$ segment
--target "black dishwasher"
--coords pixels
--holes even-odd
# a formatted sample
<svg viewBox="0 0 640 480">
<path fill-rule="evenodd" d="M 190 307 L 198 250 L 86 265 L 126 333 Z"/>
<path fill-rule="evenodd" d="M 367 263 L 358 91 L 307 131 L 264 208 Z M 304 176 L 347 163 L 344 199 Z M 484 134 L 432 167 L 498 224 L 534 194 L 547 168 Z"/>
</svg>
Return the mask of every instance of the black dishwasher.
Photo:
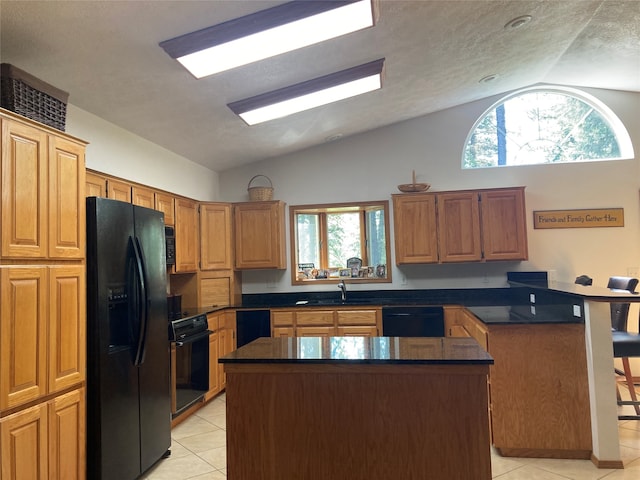
<svg viewBox="0 0 640 480">
<path fill-rule="evenodd" d="M 444 311 L 442 306 L 399 306 L 397 307 L 382 307 L 382 335 L 393 337 L 445 337 L 444 318 Z"/>
<path fill-rule="evenodd" d="M 271 336 L 270 325 L 270 310 L 236 310 L 237 344 L 237 348 L 249 343 L 258 338 Z"/>
</svg>

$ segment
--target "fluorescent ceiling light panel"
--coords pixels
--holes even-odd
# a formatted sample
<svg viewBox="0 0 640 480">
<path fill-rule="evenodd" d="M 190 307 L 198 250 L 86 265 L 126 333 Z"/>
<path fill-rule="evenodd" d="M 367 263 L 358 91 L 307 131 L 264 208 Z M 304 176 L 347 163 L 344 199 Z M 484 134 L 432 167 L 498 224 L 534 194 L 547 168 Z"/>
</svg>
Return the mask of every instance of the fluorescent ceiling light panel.
<svg viewBox="0 0 640 480">
<path fill-rule="evenodd" d="M 368 92 L 381 88 L 384 58 L 362 65 L 273 91 L 229 104 L 228 107 L 249 125 L 253 125 L 286 116 Z"/>
<path fill-rule="evenodd" d="M 373 0 L 297 0 L 169 40 L 159 44 L 171 57 L 176 59 L 196 77 L 200 78 L 327 40 L 374 25 Z"/>
</svg>

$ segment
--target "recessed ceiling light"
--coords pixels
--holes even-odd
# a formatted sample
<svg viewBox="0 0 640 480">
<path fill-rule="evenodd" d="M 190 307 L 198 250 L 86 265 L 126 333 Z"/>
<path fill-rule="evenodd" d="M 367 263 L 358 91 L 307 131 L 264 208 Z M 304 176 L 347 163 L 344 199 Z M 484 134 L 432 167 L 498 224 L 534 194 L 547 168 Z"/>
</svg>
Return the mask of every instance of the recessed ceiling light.
<svg viewBox="0 0 640 480">
<path fill-rule="evenodd" d="M 381 88 L 384 58 L 297 84 L 228 104 L 228 107 L 249 125 L 253 125 L 289 115 L 375 90 Z"/>
<path fill-rule="evenodd" d="M 176 59 L 196 77 L 200 78 L 330 39 L 374 25 L 375 20 L 373 0 L 353 0 L 311 1 L 297 0 L 162 42 L 159 44 L 171 57 Z"/>
<path fill-rule="evenodd" d="M 528 15 L 524 15 L 515 18 L 508 22 L 504 27 L 506 29 L 516 29 L 521 27 L 528 23 L 532 20 L 532 16 Z"/>
<path fill-rule="evenodd" d="M 490 83 L 496 80 L 499 76 L 498 74 L 490 74 L 492 75 L 488 75 L 482 78 L 477 82 L 481 83 Z"/>
</svg>

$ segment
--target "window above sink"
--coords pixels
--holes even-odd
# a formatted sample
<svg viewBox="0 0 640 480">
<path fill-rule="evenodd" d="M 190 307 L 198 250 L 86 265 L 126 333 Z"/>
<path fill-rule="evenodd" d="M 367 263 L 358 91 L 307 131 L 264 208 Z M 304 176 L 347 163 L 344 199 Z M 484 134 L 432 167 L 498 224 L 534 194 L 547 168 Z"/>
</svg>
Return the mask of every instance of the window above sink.
<svg viewBox="0 0 640 480">
<path fill-rule="evenodd" d="M 391 279 L 389 242 L 388 201 L 290 206 L 290 216 L 292 264 L 292 285 L 303 285 L 313 283 L 337 283 L 343 280 L 355 283 L 390 283 Z"/>
</svg>

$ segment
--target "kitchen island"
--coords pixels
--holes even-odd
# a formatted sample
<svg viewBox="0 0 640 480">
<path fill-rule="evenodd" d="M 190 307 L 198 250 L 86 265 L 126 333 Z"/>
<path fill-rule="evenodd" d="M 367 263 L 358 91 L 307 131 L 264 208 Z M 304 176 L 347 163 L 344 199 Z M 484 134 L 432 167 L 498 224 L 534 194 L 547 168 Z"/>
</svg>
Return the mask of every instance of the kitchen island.
<svg viewBox="0 0 640 480">
<path fill-rule="evenodd" d="M 390 478 L 420 479 L 427 478 L 467 479 L 482 480 L 491 478 L 487 377 L 492 359 L 475 340 L 466 338 L 330 337 L 307 337 L 303 338 L 260 338 L 222 358 L 227 376 L 227 470 L 229 480 L 280 479 L 386 480 Z"/>
<path fill-rule="evenodd" d="M 574 316 L 582 318 L 584 322 L 584 334 L 592 445 L 591 461 L 600 468 L 623 468 L 618 437 L 618 412 L 615 391 L 614 366 L 611 325 L 610 302 L 640 303 L 640 295 L 594 286 L 587 286 L 558 282 L 551 282 L 543 284 L 528 284 L 511 282 L 511 286 L 521 290 L 525 296 L 531 298 L 531 307 L 535 309 L 535 298 L 540 295 L 552 294 L 564 296 L 564 304 L 572 308 Z"/>
</svg>

